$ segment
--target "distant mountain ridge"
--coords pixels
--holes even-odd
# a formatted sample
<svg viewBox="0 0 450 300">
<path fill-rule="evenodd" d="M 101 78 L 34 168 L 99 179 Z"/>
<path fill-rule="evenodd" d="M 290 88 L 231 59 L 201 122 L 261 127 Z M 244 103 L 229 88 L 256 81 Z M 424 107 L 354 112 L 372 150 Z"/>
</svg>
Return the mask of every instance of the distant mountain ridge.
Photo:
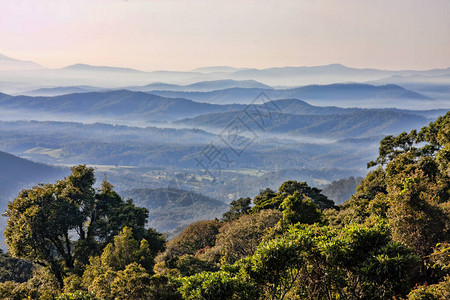
<svg viewBox="0 0 450 300">
<path fill-rule="evenodd" d="M 159 90 L 172 91 L 212 91 L 221 89 L 234 88 L 251 88 L 272 89 L 272 87 L 261 83 L 254 80 L 240 80 L 240 81 L 228 79 L 224 80 L 202 81 L 187 85 L 179 85 L 159 83 L 150 84 L 142 87 L 136 87 L 130 90 L 149 91 Z"/>
<path fill-rule="evenodd" d="M 432 75 L 428 74 L 416 74 L 408 76 L 395 75 L 385 78 L 373 81 L 367 82 L 369 84 L 381 85 L 382 84 L 396 84 L 406 88 L 420 93 L 435 99 L 446 100 L 450 100 L 450 68 L 447 74 Z"/>
<path fill-rule="evenodd" d="M 235 72 L 240 70 L 244 70 L 247 68 L 238 68 L 227 66 L 210 66 L 208 67 L 202 67 L 192 70 L 193 72 L 210 73 L 223 72 L 230 73 Z"/>
<path fill-rule="evenodd" d="M 450 67 L 444 68 L 438 68 L 426 70 L 387 70 L 372 68 L 359 68 L 349 67 L 339 63 L 332 63 L 332 64 L 309 66 L 289 66 L 281 67 L 257 68 L 222 66 L 209 66 L 196 68 L 186 73 L 235 73 L 238 77 L 250 72 L 251 73 L 271 74 L 275 76 L 285 77 L 289 75 L 312 75 L 324 72 L 329 73 L 340 73 L 344 72 L 351 73 L 357 72 L 361 75 L 378 73 L 394 75 L 411 75 L 415 73 L 434 75 L 442 74 L 450 72 Z M 62 68 L 60 70 L 82 70 L 105 71 L 115 71 L 136 72 L 149 73 L 162 71 L 155 71 L 147 72 L 132 68 L 108 66 L 100 66 L 83 63 L 75 63 Z M 31 63 L 35 66 L 43 67 L 34 62 L 20 60 L 0 54 L 0 61 L 12 61 L 26 63 Z"/>
<path fill-rule="evenodd" d="M 8 64 L 0 64 L 0 91 L 16 94 L 50 86 L 79 86 L 83 85 L 100 86 L 115 89 L 119 89 L 125 87 L 142 86 L 152 82 L 161 82 L 183 86 L 203 81 L 233 80 L 240 81 L 253 80 L 272 87 L 279 86 L 295 87 L 316 84 L 327 84 L 347 82 L 367 82 L 380 80 L 394 76 L 445 76 L 441 78 L 448 84 L 445 74 L 450 74 L 450 68 L 423 70 L 388 70 L 364 68 L 354 68 L 345 66 L 341 64 L 334 64 L 315 66 L 296 66 L 261 68 L 239 68 L 223 66 L 197 68 L 191 71 L 170 71 L 164 70 L 146 71 L 124 67 L 98 66 L 79 63 L 58 69 L 43 68 L 34 63 L 20 61 L 3 56 L 0 60 Z M 10 73 L 11 69 L 17 70 Z M 9 64 L 15 64 L 13 68 Z"/>
<path fill-rule="evenodd" d="M 34 62 L 30 61 L 26 61 L 20 60 L 13 58 L 0 54 L 0 70 L 11 71 L 26 70 L 30 70 L 45 69 L 42 66 Z"/>
<path fill-rule="evenodd" d="M 312 85 L 295 88 L 285 89 L 269 89 L 247 88 L 232 88 L 207 92 L 191 92 L 169 91 L 153 91 L 150 93 L 166 97 L 187 98 L 195 101 L 221 104 L 240 103 L 249 103 L 257 95 L 262 92 L 266 93 L 271 99 L 288 99 L 293 98 L 307 100 L 333 100 L 337 101 L 341 100 L 352 101 L 364 100 L 391 99 L 430 100 L 432 99 L 416 92 L 411 91 L 397 85 L 390 84 L 379 86 L 355 83 L 349 83 L 347 84 Z M 355 102 L 356 106 L 359 102 Z"/>
<path fill-rule="evenodd" d="M 61 70 L 76 71 L 86 71 L 107 72 L 116 72 L 135 73 L 144 73 L 146 72 L 130 68 L 115 67 L 107 66 L 96 66 L 87 64 L 83 64 L 79 63 L 79 64 L 70 65 L 63 68 L 61 68 Z"/>
<path fill-rule="evenodd" d="M 81 85 L 83 86 L 72 86 L 56 87 L 52 87 L 42 88 L 21 93 L 18 95 L 33 96 L 49 96 L 47 97 L 57 96 L 76 93 L 85 93 L 97 91 L 101 91 L 106 90 L 103 88 L 85 85 Z"/>
<path fill-rule="evenodd" d="M 241 111 L 245 109 L 250 101 L 245 104 L 214 104 L 199 102 L 183 98 L 168 98 L 148 93 L 136 92 L 124 90 L 102 92 L 78 93 L 52 97 L 12 96 L 0 93 L 0 108 L 4 110 L 12 110 L 28 112 L 44 112 L 48 114 L 87 117 L 97 117 L 117 119 L 139 120 L 147 122 L 162 122 L 189 118 L 209 114 Z M 284 113 L 298 115 L 348 114 L 358 112 L 362 110 L 357 108 L 342 108 L 334 106 L 314 106 L 304 101 L 293 98 L 288 98 L 274 101 Z M 233 89 L 216 91 L 211 93 L 194 93 L 204 95 L 229 96 L 226 92 L 240 90 L 244 91 L 249 99 L 253 99 L 261 91 L 258 89 Z M 390 109 L 390 111 L 417 114 L 428 117 L 432 117 L 446 110 L 410 111 L 406 110 Z M 408 94 L 407 90 L 394 88 Z M 372 86 L 368 86 L 369 89 L 378 90 Z M 276 90 L 266 90 L 270 92 L 276 92 Z M 383 88 L 382 93 L 387 92 Z"/>
<path fill-rule="evenodd" d="M 18 95 L 33 96 L 57 96 L 74 93 L 100 92 L 104 91 L 123 90 L 142 92 L 149 92 L 157 90 L 172 91 L 210 91 L 229 88 L 251 88 L 272 89 L 272 87 L 253 80 L 244 80 L 240 81 L 232 80 L 215 80 L 211 81 L 202 81 L 187 85 L 181 85 L 164 83 L 160 82 L 152 83 L 142 86 L 131 86 L 118 89 L 97 87 L 87 85 L 73 86 L 47 87 L 28 91 L 17 94 Z"/>
</svg>

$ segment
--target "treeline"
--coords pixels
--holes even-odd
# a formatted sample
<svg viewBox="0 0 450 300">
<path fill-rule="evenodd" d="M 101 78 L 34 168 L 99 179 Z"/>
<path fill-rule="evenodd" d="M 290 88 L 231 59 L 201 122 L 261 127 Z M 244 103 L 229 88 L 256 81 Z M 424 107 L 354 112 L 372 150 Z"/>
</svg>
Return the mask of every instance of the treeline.
<svg viewBox="0 0 450 300">
<path fill-rule="evenodd" d="M 0 297 L 7 299 L 37 298 L 48 299 L 315 299 L 450 299 L 450 116 L 450 112 L 424 128 L 395 136 L 387 136 L 380 142 L 379 157 L 367 166 L 373 168 L 358 186 L 355 195 L 338 207 L 318 190 L 303 182 L 287 181 L 276 191 L 267 188 L 253 198 L 241 198 L 231 202 L 230 208 L 220 220 L 199 221 L 188 226 L 173 240 L 165 241 L 163 236 L 145 226 L 148 211 L 122 199 L 106 181 L 98 191 L 93 188 L 94 178 L 93 170 L 84 166 L 74 167 L 70 176 L 54 184 L 40 185 L 22 192 L 7 208 L 8 224 L 5 235 L 11 256 L 33 262 L 33 274 L 27 277 L 30 271 L 26 263 L 18 264 L 17 260 L 5 269 L 18 271 L 15 276 L 6 277 L 0 285 Z"/>
</svg>

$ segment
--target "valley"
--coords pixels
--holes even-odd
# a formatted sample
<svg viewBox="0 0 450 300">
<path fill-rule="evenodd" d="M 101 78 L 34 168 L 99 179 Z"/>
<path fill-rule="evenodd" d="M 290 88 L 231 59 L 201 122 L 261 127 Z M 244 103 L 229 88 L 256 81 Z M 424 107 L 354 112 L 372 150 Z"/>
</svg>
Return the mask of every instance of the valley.
<svg viewBox="0 0 450 300">
<path fill-rule="evenodd" d="M 25 65 L 30 68 L 9 73 L 0 70 L 0 75 L 26 79 L 30 88 L 0 90 L 0 150 L 31 161 L 45 164 L 59 170 L 59 174 L 67 174 L 71 166 L 85 164 L 94 167 L 98 175 L 97 187 L 104 178 L 111 182 L 121 194 L 150 209 L 150 226 L 168 233 L 195 221 L 220 215 L 230 202 L 241 197 L 252 197 L 267 187 L 275 189 L 287 180 L 296 179 L 321 188 L 327 188 L 333 181 L 348 187 L 338 193 L 348 195 L 356 186 L 340 180 L 353 177 L 363 177 L 367 172 L 366 163 L 377 156 L 379 140 L 384 136 L 423 127 L 448 111 L 450 104 L 446 100 L 446 69 L 423 71 L 403 71 L 363 70 L 337 65 L 291 68 L 274 68 L 261 70 L 226 68 L 202 68 L 188 72 L 144 72 L 126 68 L 98 67 L 79 64 L 56 70 L 9 60 L 9 68 L 16 64 L 19 69 Z M 20 189 L 12 187 L 0 196 L 1 207 L 6 209 L 6 204 Z M 148 199 L 164 195 L 168 200 L 162 206 L 154 207 Z M 188 207 L 178 204 L 186 197 L 195 199 Z M 40 84 L 42 77 L 52 82 L 51 86 Z M 31 177 L 23 182 L 29 185 L 38 183 Z M 117 82 L 126 75 L 130 81 Z M 64 85 L 66 78 L 73 85 Z M 76 78 L 91 79 L 89 83 Z M 41 79 L 35 78 L 38 71 Z M 356 82 L 347 82 L 351 77 Z"/>
</svg>

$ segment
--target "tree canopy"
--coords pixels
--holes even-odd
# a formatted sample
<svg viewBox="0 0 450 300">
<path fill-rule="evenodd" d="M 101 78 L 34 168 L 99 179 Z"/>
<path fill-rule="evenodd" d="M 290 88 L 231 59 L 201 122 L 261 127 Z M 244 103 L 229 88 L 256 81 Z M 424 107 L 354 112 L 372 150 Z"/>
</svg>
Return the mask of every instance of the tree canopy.
<svg viewBox="0 0 450 300">
<path fill-rule="evenodd" d="M 17 198 L 8 204 L 7 215 L 9 217 L 5 233 L 6 242 L 12 255 L 19 258 L 30 260 L 50 268 L 61 286 L 63 285 L 63 276 L 65 272 L 71 272 L 80 273 L 88 262 L 90 256 L 99 254 L 108 243 L 126 226 L 132 227 L 136 238 L 150 237 L 156 251 L 163 245 L 161 236 L 145 228 L 148 212 L 145 208 L 136 207 L 131 200 L 125 201 L 113 190 L 113 186 L 107 182 L 103 182 L 100 189 L 95 190 L 93 186 L 95 182 L 94 169 L 82 165 L 73 167 L 70 175 L 54 184 L 42 184 L 20 192 Z"/>
</svg>

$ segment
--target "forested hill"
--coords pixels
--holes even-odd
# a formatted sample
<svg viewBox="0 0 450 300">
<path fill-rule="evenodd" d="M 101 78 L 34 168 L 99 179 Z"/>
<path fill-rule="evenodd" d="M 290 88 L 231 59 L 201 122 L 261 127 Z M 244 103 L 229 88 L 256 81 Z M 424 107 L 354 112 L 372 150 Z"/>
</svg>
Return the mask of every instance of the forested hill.
<svg viewBox="0 0 450 300">
<path fill-rule="evenodd" d="M 236 110 L 241 107 L 235 106 L 221 106 L 204 103 L 195 102 L 191 100 L 178 98 L 165 98 L 160 96 L 139 92 L 135 92 L 124 90 L 106 92 L 78 93 L 52 97 L 37 97 L 0 95 L 0 107 L 6 109 L 26 111 L 38 111 L 48 113 L 61 114 L 69 114 L 91 116 L 120 117 L 124 119 L 129 118 L 133 119 L 156 120 L 171 120 L 188 116 L 195 116 L 201 114 L 228 110 L 232 109 Z"/>
<path fill-rule="evenodd" d="M 287 134 L 293 136 L 308 136 L 338 138 L 365 137 L 373 136 L 381 134 L 390 134 L 403 131 L 408 128 L 422 127 L 430 121 L 426 118 L 419 115 L 395 111 L 383 110 L 363 110 L 348 114 L 314 115 L 298 115 L 281 112 L 276 112 L 272 113 L 271 117 L 264 120 L 264 130 L 273 133 L 278 133 Z M 177 124 L 202 128 L 214 128 L 221 129 L 232 123 L 238 113 L 244 122 L 250 126 L 254 123 L 248 114 L 236 112 L 207 114 L 188 119 L 177 121 Z M 251 130 L 258 130 L 257 125 Z"/>
</svg>

